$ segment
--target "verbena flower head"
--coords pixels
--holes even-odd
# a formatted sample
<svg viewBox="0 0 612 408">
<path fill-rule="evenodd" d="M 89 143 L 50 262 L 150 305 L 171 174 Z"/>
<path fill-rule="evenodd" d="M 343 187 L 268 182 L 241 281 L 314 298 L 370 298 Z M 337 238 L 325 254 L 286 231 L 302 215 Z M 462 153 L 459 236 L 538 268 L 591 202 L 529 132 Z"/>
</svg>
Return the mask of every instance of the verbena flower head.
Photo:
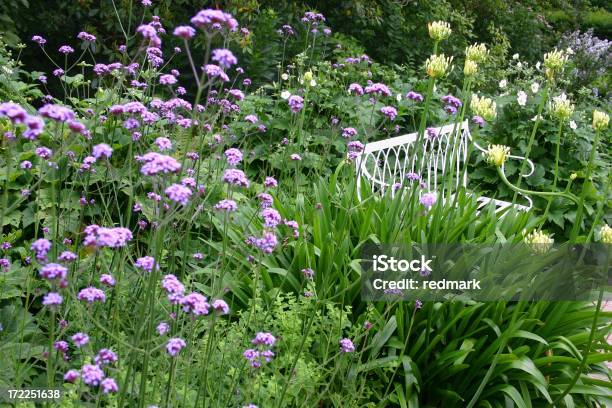
<svg viewBox="0 0 612 408">
<path fill-rule="evenodd" d="M 224 315 L 228 314 L 230 310 L 228 305 L 224 300 L 220 299 L 217 299 L 213 301 L 211 305 L 214 310 L 219 314 Z"/>
<path fill-rule="evenodd" d="M 277 187 L 278 185 L 278 183 L 276 179 L 272 177 L 266 177 L 264 182 L 264 186 L 269 188 L 272 187 Z"/>
<path fill-rule="evenodd" d="M 421 196 L 419 200 L 422 205 L 426 208 L 429 209 L 436 203 L 437 199 L 437 194 L 435 193 L 426 193 Z"/>
<path fill-rule="evenodd" d="M 67 277 L 68 269 L 63 266 L 59 264 L 53 263 L 48 263 L 41 268 L 39 275 L 43 278 L 49 280 L 65 280 Z"/>
<path fill-rule="evenodd" d="M 187 205 L 192 194 L 192 190 L 182 185 L 176 183 L 171 185 L 165 189 L 165 193 L 169 199 L 183 206 Z"/>
<path fill-rule="evenodd" d="M 593 113 L 593 117 L 592 124 L 594 130 L 599 131 L 603 131 L 607 129 L 609 124 L 609 115 L 604 112 L 599 111 L 594 109 Z"/>
<path fill-rule="evenodd" d="M 185 39 L 190 39 L 194 37 L 196 33 L 196 31 L 193 27 L 189 26 L 178 26 L 174 29 L 173 34 L 176 36 Z"/>
<path fill-rule="evenodd" d="M 568 57 L 563 50 L 558 50 L 556 49 L 544 55 L 544 64 L 546 74 L 549 79 L 553 79 L 556 73 L 560 73 L 563 69 L 568 59 Z"/>
<path fill-rule="evenodd" d="M 102 274 L 99 280 L 101 284 L 112 287 L 113 286 L 114 286 L 116 282 L 112 275 L 108 274 Z"/>
<path fill-rule="evenodd" d="M 470 108 L 475 115 L 480 117 L 487 121 L 492 121 L 496 116 L 496 104 L 491 98 L 481 97 L 473 93 L 470 104 Z"/>
<path fill-rule="evenodd" d="M 67 122 L 71 120 L 75 119 L 75 115 L 73 111 L 69 108 L 58 105 L 52 104 L 44 104 L 38 111 L 41 116 L 60 122 Z"/>
<path fill-rule="evenodd" d="M 96 41 L 96 37 L 93 35 L 89 33 L 85 32 L 80 32 L 77 36 L 77 38 L 87 42 L 94 42 Z"/>
<path fill-rule="evenodd" d="M 89 364 L 85 364 L 81 369 L 81 377 L 84 383 L 90 386 L 98 386 L 102 380 L 105 376 L 101 368 L 96 365 Z"/>
<path fill-rule="evenodd" d="M 204 72 L 211 78 L 218 78 L 223 81 L 225 82 L 229 81 L 229 77 L 227 75 L 222 69 L 220 66 L 212 64 L 208 64 L 203 67 Z"/>
<path fill-rule="evenodd" d="M 71 47 L 67 45 L 62 45 L 64 46 L 59 46 L 61 47 L 57 50 L 61 53 L 66 55 L 72 53 L 74 53 L 74 49 Z"/>
<path fill-rule="evenodd" d="M 209 9 L 205 9 L 200 11 L 190 20 L 193 25 L 199 28 L 210 31 L 215 30 L 226 29 L 230 31 L 236 31 L 238 27 L 238 23 L 231 15 L 220 10 Z"/>
<path fill-rule="evenodd" d="M 508 157 L 510 152 L 510 148 L 506 146 L 502 145 L 489 145 L 486 152 L 483 152 L 486 161 L 490 164 L 492 164 L 498 167 L 503 165 Z"/>
<path fill-rule="evenodd" d="M 235 166 L 241 162 L 243 158 L 242 152 L 238 149 L 234 148 L 229 148 L 231 149 L 226 150 L 224 154 L 229 165 L 234 166 Z"/>
<path fill-rule="evenodd" d="M 89 337 L 87 334 L 79 332 L 72 336 L 71 339 L 77 348 L 80 348 L 84 346 L 89 343 Z"/>
<path fill-rule="evenodd" d="M 57 293 L 53 292 L 48 292 L 44 297 L 42 303 L 43 305 L 53 307 L 61 305 L 63 299 L 61 295 Z"/>
<path fill-rule="evenodd" d="M 73 383 L 80 377 L 80 373 L 76 370 L 72 369 L 70 370 L 68 370 L 64 375 L 64 381 L 71 383 Z"/>
<path fill-rule="evenodd" d="M 350 339 L 346 338 L 344 338 L 339 341 L 340 351 L 343 353 L 351 353 L 355 351 L 355 347 L 353 343 Z"/>
<path fill-rule="evenodd" d="M 96 355 L 94 359 L 95 363 L 101 366 L 101 365 L 113 363 L 118 361 L 118 357 L 116 353 L 109 349 L 105 348 L 99 350 L 98 354 Z"/>
<path fill-rule="evenodd" d="M 169 324 L 165 322 L 162 322 L 158 324 L 156 328 L 157 333 L 161 336 L 165 335 L 170 329 L 170 328 Z"/>
<path fill-rule="evenodd" d="M 39 35 L 34 35 L 31 39 L 32 41 L 37 43 L 38 44 L 42 46 L 46 43 L 46 39 Z"/>
<path fill-rule="evenodd" d="M 524 237 L 524 241 L 531 249 L 535 253 L 540 254 L 544 254 L 548 252 L 551 248 L 554 242 L 554 240 L 547 234 L 542 231 L 537 230 L 528 234 Z"/>
<path fill-rule="evenodd" d="M 175 76 L 171 74 L 164 74 L 159 77 L 159 83 L 162 85 L 173 85 L 177 83 L 177 80 Z"/>
<path fill-rule="evenodd" d="M 452 31 L 449 23 L 442 21 L 436 21 L 428 23 L 428 30 L 430 38 L 437 42 L 444 40 L 450 37 Z"/>
<path fill-rule="evenodd" d="M 181 168 L 181 164 L 175 159 L 173 157 L 154 152 L 149 152 L 142 156 L 137 156 L 136 160 L 144 163 L 140 170 L 143 175 L 156 175 L 162 173 L 164 174 L 178 172 Z"/>
<path fill-rule="evenodd" d="M 382 83 L 374 83 L 365 87 L 364 92 L 367 94 L 374 94 L 380 96 L 384 96 L 389 97 L 393 94 L 392 93 L 388 86 Z"/>
<path fill-rule="evenodd" d="M 238 186 L 246 187 L 250 184 L 246 176 L 243 171 L 238 169 L 230 168 L 231 169 L 226 169 L 224 173 L 223 180 L 226 183 Z"/>
<path fill-rule="evenodd" d="M 292 112 L 295 113 L 299 112 L 303 108 L 304 100 L 301 96 L 297 95 L 292 95 L 288 97 L 287 102 Z"/>
<path fill-rule="evenodd" d="M 154 268 L 160 269 L 158 264 L 156 264 L 155 258 L 151 256 L 144 256 L 146 257 L 141 257 L 137 259 L 134 265 L 138 268 L 143 270 L 147 272 L 152 272 Z"/>
<path fill-rule="evenodd" d="M 453 57 L 447 57 L 443 54 L 439 55 L 433 55 L 428 58 L 425 64 L 427 75 L 433 78 L 443 78 L 449 73 L 452 68 Z"/>
<path fill-rule="evenodd" d="M 166 349 L 168 354 L 173 357 L 175 357 L 180 351 L 182 349 L 187 346 L 184 340 L 180 338 L 171 338 L 166 345 Z"/>
<path fill-rule="evenodd" d="M 357 135 L 358 133 L 356 129 L 352 127 L 347 127 L 342 129 L 342 136 L 345 138 L 351 138 Z"/>
<path fill-rule="evenodd" d="M 265 332 L 258 332 L 251 342 L 252 344 L 259 345 L 273 346 L 276 342 L 276 338 L 271 334 L 273 333 Z"/>
<path fill-rule="evenodd" d="M 32 243 L 30 249 L 35 252 L 36 258 L 39 260 L 45 260 L 47 254 L 51 248 L 52 244 L 48 239 L 40 238 Z"/>
<path fill-rule="evenodd" d="M 232 52 L 228 49 L 214 49 L 212 53 L 211 59 L 216 62 L 221 66 L 227 69 L 238 63 L 237 59 Z"/>
<path fill-rule="evenodd" d="M 100 383 L 100 387 L 103 393 L 106 394 L 113 393 L 117 393 L 119 389 L 117 384 L 115 380 L 112 378 L 104 378 Z"/>
<path fill-rule="evenodd" d="M 480 44 L 476 43 L 467 47 L 465 51 L 466 58 L 466 62 L 471 61 L 475 63 L 481 63 L 485 61 L 487 57 L 489 52 L 484 44 Z"/>
<path fill-rule="evenodd" d="M 184 290 L 184 286 L 178 279 L 175 275 L 169 274 L 163 277 L 161 286 L 165 290 L 168 295 L 169 301 L 174 304 L 178 304 L 183 296 Z"/>
<path fill-rule="evenodd" d="M 84 243 L 87 246 L 117 248 L 125 246 L 133 237 L 132 233 L 129 229 L 121 227 L 113 228 L 100 227 L 96 225 L 90 225 L 84 229 L 85 234 Z"/>
<path fill-rule="evenodd" d="M 269 228 L 274 228 L 281 223 L 282 219 L 280 213 L 276 210 L 272 208 L 266 208 L 262 211 L 261 215 L 264 220 L 264 227 Z"/>
<path fill-rule="evenodd" d="M 361 85 L 357 83 L 353 83 L 349 85 L 348 92 L 349 94 L 353 94 L 358 95 L 360 96 L 364 94 L 364 91 Z"/>
<path fill-rule="evenodd" d="M 96 145 L 93 147 L 92 154 L 96 159 L 106 158 L 107 159 L 111 157 L 113 150 L 110 146 L 104 143 L 103 143 Z"/>
<path fill-rule="evenodd" d="M 397 114 L 397 109 L 391 106 L 383 106 L 385 107 L 381 107 L 380 111 L 383 115 L 387 117 L 392 121 L 396 118 Z"/>
<path fill-rule="evenodd" d="M 424 98 L 423 95 L 413 91 L 409 91 L 406 95 L 406 99 L 407 98 L 415 102 L 423 102 Z"/>
<path fill-rule="evenodd" d="M 214 207 L 215 211 L 216 210 L 228 212 L 235 212 L 237 209 L 237 205 L 235 201 L 227 199 L 226 199 L 219 201 Z"/>
<path fill-rule="evenodd" d="M 210 305 L 207 301 L 206 297 L 196 292 L 192 292 L 181 299 L 179 303 L 182 307 L 183 311 L 187 313 L 191 313 L 197 316 L 200 315 L 206 315 L 209 313 Z"/>
<path fill-rule="evenodd" d="M 77 296 L 78 300 L 85 301 L 91 304 L 96 301 L 100 301 L 100 302 L 104 303 L 106 298 L 105 293 L 101 290 L 94 287 L 88 287 L 83 289 L 79 292 Z"/>
</svg>

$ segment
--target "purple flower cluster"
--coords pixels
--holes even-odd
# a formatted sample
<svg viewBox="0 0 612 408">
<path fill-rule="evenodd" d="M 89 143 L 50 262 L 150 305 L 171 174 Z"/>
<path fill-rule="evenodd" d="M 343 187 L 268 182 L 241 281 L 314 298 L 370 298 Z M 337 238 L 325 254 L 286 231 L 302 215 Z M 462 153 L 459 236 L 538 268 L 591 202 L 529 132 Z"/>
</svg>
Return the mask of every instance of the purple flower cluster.
<svg viewBox="0 0 612 408">
<path fill-rule="evenodd" d="M 179 303 L 182 307 L 182 310 L 187 313 L 191 313 L 197 316 L 209 314 L 210 305 L 207 301 L 206 297 L 196 292 L 192 292 L 181 299 Z"/>
<path fill-rule="evenodd" d="M 248 360 L 253 368 L 257 368 L 261 367 L 262 363 L 269 363 L 275 356 L 271 349 L 274 345 L 277 339 L 270 333 L 264 332 L 258 332 L 251 342 L 253 344 L 258 348 L 256 349 L 248 349 L 243 352 L 244 358 Z"/>
<path fill-rule="evenodd" d="M 407 98 L 415 102 L 423 102 L 424 98 L 420 93 L 417 93 L 413 91 L 409 91 L 406 95 L 406 99 Z"/>
<path fill-rule="evenodd" d="M 234 166 L 238 165 L 242 160 L 243 158 L 242 152 L 238 149 L 234 148 L 229 148 L 231 149 L 226 150 L 224 154 L 229 165 Z"/>
<path fill-rule="evenodd" d="M 44 127 L 44 122 L 40 117 L 29 115 L 24 108 L 19 105 L 12 102 L 7 102 L 5 103 L 0 103 L 0 118 L 5 117 L 9 119 L 14 125 L 25 125 L 26 129 L 23 131 L 22 135 L 25 139 L 32 140 L 36 139 L 43 131 Z"/>
<path fill-rule="evenodd" d="M 235 201 L 228 199 L 224 199 L 215 204 L 214 209 L 216 210 L 228 212 L 233 212 L 237 210 L 237 205 Z"/>
<path fill-rule="evenodd" d="M 262 212 L 261 214 L 264 221 L 264 227 L 267 228 L 274 228 L 279 224 L 281 223 L 282 219 L 281 215 L 278 212 L 278 211 L 272 208 L 265 208 Z"/>
<path fill-rule="evenodd" d="M 347 127 L 342 129 L 342 135 L 343 137 L 348 139 L 353 137 L 357 135 L 357 133 L 358 133 L 356 129 L 352 127 Z"/>
<path fill-rule="evenodd" d="M 168 300 L 173 304 L 178 304 L 182 298 L 185 289 L 184 286 L 178 279 L 175 275 L 169 274 L 163 277 L 161 286 L 167 294 Z"/>
<path fill-rule="evenodd" d="M 132 233 L 129 229 L 121 227 L 113 228 L 100 227 L 100 226 L 94 224 L 85 228 L 84 233 L 85 233 L 84 244 L 87 246 L 103 247 L 116 248 L 125 246 L 133 237 Z"/>
<path fill-rule="evenodd" d="M 173 157 L 154 152 L 149 152 L 142 156 L 136 156 L 137 161 L 144 163 L 140 170 L 143 175 L 156 175 L 161 173 L 165 174 L 178 172 L 181 168 L 181 164 L 175 159 Z"/>
<path fill-rule="evenodd" d="M 37 260 L 41 261 L 45 261 L 48 253 L 52 245 L 50 241 L 41 237 L 32 243 L 30 249 L 35 252 L 35 256 Z"/>
<path fill-rule="evenodd" d="M 366 86 L 365 90 L 364 90 L 366 94 L 373 94 L 381 96 L 386 96 L 388 97 L 392 95 L 392 93 L 389 88 L 385 84 L 379 83 L 373 83 L 373 84 Z"/>
<path fill-rule="evenodd" d="M 165 193 L 171 201 L 173 201 L 179 204 L 184 206 L 188 204 L 190 198 L 193 193 L 190 189 L 182 185 L 176 183 L 171 185 L 165 189 Z"/>
<path fill-rule="evenodd" d="M 353 94 L 358 95 L 360 96 L 364 94 L 364 90 L 362 86 L 361 85 L 356 83 L 353 83 L 349 85 L 348 92 L 349 94 Z"/>
<path fill-rule="evenodd" d="M 134 265 L 138 268 L 143 270 L 144 271 L 148 272 L 152 272 L 154 268 L 159 269 L 159 265 L 155 263 L 155 258 L 151 256 L 146 256 L 137 259 Z"/>
<path fill-rule="evenodd" d="M 391 106 L 383 106 L 385 107 L 381 107 L 380 112 L 384 115 L 386 116 L 392 121 L 396 118 L 397 114 L 398 114 L 396 108 L 395 108 Z"/>
<path fill-rule="evenodd" d="M 300 112 L 304 105 L 304 100 L 301 96 L 297 95 L 291 95 L 287 100 L 287 102 L 292 112 L 295 113 Z"/>
<path fill-rule="evenodd" d="M 39 272 L 39 275 L 43 278 L 50 281 L 58 280 L 63 281 L 67 279 L 68 269 L 63 266 L 59 264 L 53 263 L 49 263 L 44 265 Z"/>
<path fill-rule="evenodd" d="M 223 180 L 224 182 L 232 185 L 245 187 L 249 187 L 249 182 L 245 175 L 243 171 L 236 169 L 230 168 L 232 169 L 226 169 L 223 176 Z"/>
<path fill-rule="evenodd" d="M 83 289 L 79 292 L 77 296 L 78 300 L 85 301 L 91 304 L 96 301 L 100 301 L 100 302 L 104 303 L 106 299 L 105 293 L 101 290 L 94 287 L 88 287 Z"/>
<path fill-rule="evenodd" d="M 237 30 L 238 26 L 238 22 L 231 15 L 220 10 L 209 9 L 205 9 L 200 11 L 190 20 L 193 25 L 204 30 L 217 31 L 217 30 L 226 29 L 233 32 Z"/>
<path fill-rule="evenodd" d="M 340 351 L 343 353 L 351 353 L 355 351 L 355 347 L 353 343 L 350 339 L 346 338 L 344 338 L 339 341 Z"/>
<path fill-rule="evenodd" d="M 173 357 L 175 357 L 180 351 L 182 349 L 187 346 L 184 340 L 180 338 L 170 338 L 166 345 L 166 350 L 169 355 Z"/>
<path fill-rule="evenodd" d="M 233 65 L 237 64 L 238 60 L 230 50 L 226 49 L 214 49 L 212 53 L 211 59 L 216 62 L 221 66 L 227 69 L 231 68 Z"/>
</svg>

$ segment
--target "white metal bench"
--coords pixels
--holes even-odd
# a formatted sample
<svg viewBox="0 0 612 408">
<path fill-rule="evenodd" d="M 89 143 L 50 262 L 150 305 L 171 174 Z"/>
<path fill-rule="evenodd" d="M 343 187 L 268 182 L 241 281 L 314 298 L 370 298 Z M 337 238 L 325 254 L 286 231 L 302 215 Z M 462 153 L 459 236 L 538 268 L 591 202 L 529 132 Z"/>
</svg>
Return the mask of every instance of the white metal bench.
<svg viewBox="0 0 612 408">
<path fill-rule="evenodd" d="M 467 160 L 469 143 L 482 152 L 487 151 L 472 140 L 467 119 L 460 126 L 452 124 L 437 128 L 437 137 L 430 137 L 425 133 L 420 149 L 417 145 L 418 133 L 413 133 L 374 142 L 367 143 L 363 151 L 355 160 L 356 169 L 358 177 L 358 197 L 361 201 L 362 177 L 369 181 L 373 193 L 377 191 L 383 194 L 390 188 L 392 197 L 398 192 L 405 192 L 412 184 L 405 177 L 410 173 L 417 173 L 423 183 L 422 193 L 435 192 L 441 197 L 446 197 L 448 187 L 453 188 L 452 195 L 460 186 L 467 187 L 468 180 L 467 173 L 462 166 Z M 495 204 L 495 213 L 501 214 L 513 205 L 509 202 L 485 197 L 477 197 L 478 211 L 491 203 Z M 523 195 L 529 205 L 513 204 L 517 210 L 526 211 L 532 207 L 532 201 L 528 196 Z M 527 159 L 530 171 L 522 177 L 529 177 L 534 171 L 533 161 Z M 510 159 L 525 160 L 522 156 L 508 155 Z M 450 183 L 447 178 L 453 175 L 453 179 Z M 402 183 L 397 190 L 393 186 Z M 420 168 L 417 169 L 420 157 Z M 452 163 L 447 164 L 452 158 Z"/>
</svg>

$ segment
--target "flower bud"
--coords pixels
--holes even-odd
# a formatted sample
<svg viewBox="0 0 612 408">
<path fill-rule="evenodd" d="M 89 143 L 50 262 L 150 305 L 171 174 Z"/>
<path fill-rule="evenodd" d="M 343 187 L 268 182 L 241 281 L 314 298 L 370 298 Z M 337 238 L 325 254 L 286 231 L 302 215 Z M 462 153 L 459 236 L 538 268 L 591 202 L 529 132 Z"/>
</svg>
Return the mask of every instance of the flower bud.
<svg viewBox="0 0 612 408">
<path fill-rule="evenodd" d="M 453 57 L 446 58 L 444 54 L 439 55 L 433 55 L 429 58 L 427 60 L 425 64 L 426 68 L 427 75 L 434 78 L 442 78 L 448 74 L 452 68 L 451 67 Z"/>
<path fill-rule="evenodd" d="M 607 244 L 612 244 L 612 228 L 606 224 L 604 224 L 601 228 L 600 230 L 601 242 Z"/>
<path fill-rule="evenodd" d="M 553 98 L 551 110 L 554 117 L 563 122 L 569 119 L 574 111 L 574 106 L 571 102 L 567 97 L 565 93 L 558 96 Z"/>
<path fill-rule="evenodd" d="M 546 72 L 546 74 L 549 79 L 553 79 L 555 74 L 561 72 L 568 58 L 566 54 L 562 51 L 556 49 L 544 55 L 544 65 Z"/>
<path fill-rule="evenodd" d="M 313 78 L 313 73 L 311 71 L 307 71 L 304 75 L 304 77 L 303 77 L 305 81 L 311 81 Z"/>
<path fill-rule="evenodd" d="M 524 241 L 535 253 L 540 254 L 544 254 L 548 252 L 552 246 L 554 240 L 547 234 L 541 231 L 534 231 L 524 237 Z"/>
<path fill-rule="evenodd" d="M 465 51 L 466 59 L 473 61 L 477 63 L 481 63 L 485 61 L 489 51 L 486 48 L 485 44 L 477 44 L 479 43 L 468 46 Z"/>
<path fill-rule="evenodd" d="M 464 75 L 468 76 L 472 76 L 475 75 L 478 69 L 477 63 L 472 60 L 468 59 L 466 59 L 464 67 Z"/>
<path fill-rule="evenodd" d="M 496 103 L 492 99 L 484 97 L 479 97 L 473 93 L 470 106 L 474 115 L 479 116 L 483 118 L 488 122 L 493 120 L 496 116 Z"/>
<path fill-rule="evenodd" d="M 486 152 L 483 152 L 484 157 L 489 164 L 492 164 L 498 167 L 502 166 L 505 162 L 510 152 L 510 148 L 506 146 L 500 145 L 489 145 Z"/>
<path fill-rule="evenodd" d="M 593 113 L 593 120 L 592 125 L 595 131 L 602 131 L 607 129 L 609 122 L 609 115 L 603 112 L 595 110 Z"/>
<path fill-rule="evenodd" d="M 449 38 L 452 32 L 451 28 L 449 23 L 441 21 L 436 21 L 428 23 L 428 27 L 429 35 L 434 41 L 438 42 L 443 40 Z"/>
</svg>

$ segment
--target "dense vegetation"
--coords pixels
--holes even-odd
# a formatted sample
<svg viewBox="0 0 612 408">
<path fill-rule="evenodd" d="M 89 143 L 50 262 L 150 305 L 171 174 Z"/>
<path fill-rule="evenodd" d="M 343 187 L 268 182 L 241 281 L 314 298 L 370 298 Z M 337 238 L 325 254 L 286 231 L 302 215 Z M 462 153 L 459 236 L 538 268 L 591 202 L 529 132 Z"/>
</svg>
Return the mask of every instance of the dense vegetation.
<svg viewBox="0 0 612 408">
<path fill-rule="evenodd" d="M 73 32 L 60 25 L 35 25 L 29 16 L 15 14 L 20 7 L 41 8 L 36 1 L 3 3 L 0 16 L 11 22 L 0 51 L 0 154 L 0 389 L 60 388 L 56 406 L 369 407 L 458 407 L 605 406 L 610 403 L 610 312 L 602 311 L 603 287 L 588 301 L 478 301 L 465 294 L 441 301 L 364 302 L 361 296 L 361 252 L 367 244 L 526 244 L 535 251 L 555 252 L 555 242 L 612 244 L 610 202 L 609 49 L 604 23 L 587 32 L 579 16 L 556 18 L 577 31 L 564 33 L 531 23 L 554 11 L 552 6 L 499 2 L 346 2 L 337 7 L 321 1 L 319 13 L 292 2 L 274 10 L 265 2 L 230 3 L 225 9 L 194 9 L 198 2 L 123 1 L 69 7 L 64 1 L 43 10 L 43 21 L 79 21 Z M 382 194 L 361 183 L 353 164 L 368 143 L 415 131 L 420 141 L 436 138 L 434 127 L 466 121 L 485 153 L 470 148 L 468 189 L 458 188 L 452 199 L 429 190 L 421 173 Z M 474 193 L 525 205 L 521 193 L 533 199 L 533 209 L 496 214 L 492 205 L 479 210 Z M 527 178 L 521 161 L 508 160 L 510 152 L 534 161 L 534 173 Z M 594 3 L 576 13 L 607 13 Z M 19 35 L 29 46 L 17 46 Z"/>
</svg>

